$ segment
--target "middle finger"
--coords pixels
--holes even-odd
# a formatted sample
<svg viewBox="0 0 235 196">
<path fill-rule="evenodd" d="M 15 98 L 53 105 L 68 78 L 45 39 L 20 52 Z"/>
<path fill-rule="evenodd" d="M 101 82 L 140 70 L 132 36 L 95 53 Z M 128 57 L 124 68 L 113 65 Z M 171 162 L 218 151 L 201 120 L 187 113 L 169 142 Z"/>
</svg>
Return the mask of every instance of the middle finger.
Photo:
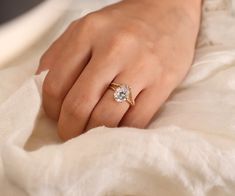
<svg viewBox="0 0 235 196">
<path fill-rule="evenodd" d="M 73 86 L 65 98 L 64 102 L 63 102 L 58 124 L 58 129 L 60 137 L 65 140 L 75 137 L 82 133 L 84 131 L 86 124 L 89 119 L 90 115 L 92 111 L 103 95 L 105 91 L 108 87 L 110 82 L 120 70 L 121 66 L 116 65 L 120 63 L 117 59 L 103 58 L 103 55 L 98 55 L 94 54 L 89 63 L 85 68 L 82 73 Z M 112 66 L 106 66 L 111 64 L 112 62 Z"/>
</svg>

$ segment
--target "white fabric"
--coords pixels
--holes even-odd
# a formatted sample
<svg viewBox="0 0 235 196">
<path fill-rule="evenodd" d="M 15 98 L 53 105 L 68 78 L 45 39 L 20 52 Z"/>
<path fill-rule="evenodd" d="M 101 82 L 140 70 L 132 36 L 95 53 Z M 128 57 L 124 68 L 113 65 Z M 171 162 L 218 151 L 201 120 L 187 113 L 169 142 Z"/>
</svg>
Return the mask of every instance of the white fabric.
<svg viewBox="0 0 235 196">
<path fill-rule="evenodd" d="M 57 196 L 61 195 L 70 196 L 136 195 L 141 196 L 205 196 L 235 196 L 235 65 L 235 23 L 232 0 L 206 0 L 204 7 L 204 18 L 195 62 L 186 80 L 173 94 L 154 119 L 148 130 L 139 130 L 131 128 L 112 128 L 100 127 L 92 130 L 83 135 L 65 143 L 61 143 L 56 134 L 56 125 L 45 116 L 41 107 L 41 87 L 45 72 L 40 76 L 31 76 L 35 68 L 27 65 L 13 67 L 0 71 L 0 156 L 0 196 Z M 30 78 L 19 88 L 24 80 L 30 76 Z"/>
</svg>

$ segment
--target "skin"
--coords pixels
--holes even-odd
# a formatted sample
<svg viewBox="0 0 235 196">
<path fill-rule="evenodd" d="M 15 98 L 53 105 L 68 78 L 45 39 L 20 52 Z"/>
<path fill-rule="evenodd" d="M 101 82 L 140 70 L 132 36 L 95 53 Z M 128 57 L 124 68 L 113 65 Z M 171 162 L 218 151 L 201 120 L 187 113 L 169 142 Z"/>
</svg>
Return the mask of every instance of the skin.
<svg viewBox="0 0 235 196">
<path fill-rule="evenodd" d="M 119 127 L 123 126 L 141 128 L 146 128 L 154 115 L 174 90 L 183 80 L 189 71 L 194 55 L 196 41 L 200 23 L 201 0 L 166 0 L 162 1 L 150 0 L 125 0 L 99 10 L 73 22 L 64 33 L 51 46 L 42 57 L 37 73 L 50 69 L 43 86 L 43 106 L 48 116 L 58 122 L 58 135 L 65 141 L 80 135 L 89 129 L 103 125 L 110 127 Z M 117 103 L 113 97 L 113 91 L 108 88 L 111 82 L 126 84 L 131 87 L 133 97 L 137 103 L 132 107 L 127 103 Z"/>
</svg>

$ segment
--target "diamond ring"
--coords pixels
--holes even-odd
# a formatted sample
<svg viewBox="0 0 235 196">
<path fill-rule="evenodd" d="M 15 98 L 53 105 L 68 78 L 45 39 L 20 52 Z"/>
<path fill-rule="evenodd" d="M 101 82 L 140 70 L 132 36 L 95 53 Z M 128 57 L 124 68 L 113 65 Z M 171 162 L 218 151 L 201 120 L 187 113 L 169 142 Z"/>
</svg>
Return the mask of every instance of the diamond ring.
<svg viewBox="0 0 235 196">
<path fill-rule="evenodd" d="M 111 89 L 114 91 L 114 99 L 115 101 L 120 103 L 123 102 L 127 102 L 132 106 L 136 105 L 135 104 L 135 101 L 133 100 L 132 95 L 131 89 L 128 85 L 124 84 L 111 83 L 109 87 Z"/>
</svg>

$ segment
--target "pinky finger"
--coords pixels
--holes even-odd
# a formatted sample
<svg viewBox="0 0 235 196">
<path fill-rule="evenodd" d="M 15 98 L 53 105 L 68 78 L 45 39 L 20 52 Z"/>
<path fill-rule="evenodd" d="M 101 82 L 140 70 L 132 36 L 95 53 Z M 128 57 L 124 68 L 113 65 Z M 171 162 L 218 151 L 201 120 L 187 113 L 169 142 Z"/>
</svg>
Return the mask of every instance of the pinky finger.
<svg viewBox="0 0 235 196">
<path fill-rule="evenodd" d="M 119 126 L 124 127 L 125 127 L 146 128 L 149 124 L 151 120 L 156 113 L 162 105 L 167 99 L 170 93 L 165 90 L 161 89 L 157 89 L 152 87 L 153 88 L 146 89 L 141 92 L 138 96 L 136 100 L 136 104 L 135 106 L 130 108 L 121 121 L 119 125 Z"/>
</svg>

